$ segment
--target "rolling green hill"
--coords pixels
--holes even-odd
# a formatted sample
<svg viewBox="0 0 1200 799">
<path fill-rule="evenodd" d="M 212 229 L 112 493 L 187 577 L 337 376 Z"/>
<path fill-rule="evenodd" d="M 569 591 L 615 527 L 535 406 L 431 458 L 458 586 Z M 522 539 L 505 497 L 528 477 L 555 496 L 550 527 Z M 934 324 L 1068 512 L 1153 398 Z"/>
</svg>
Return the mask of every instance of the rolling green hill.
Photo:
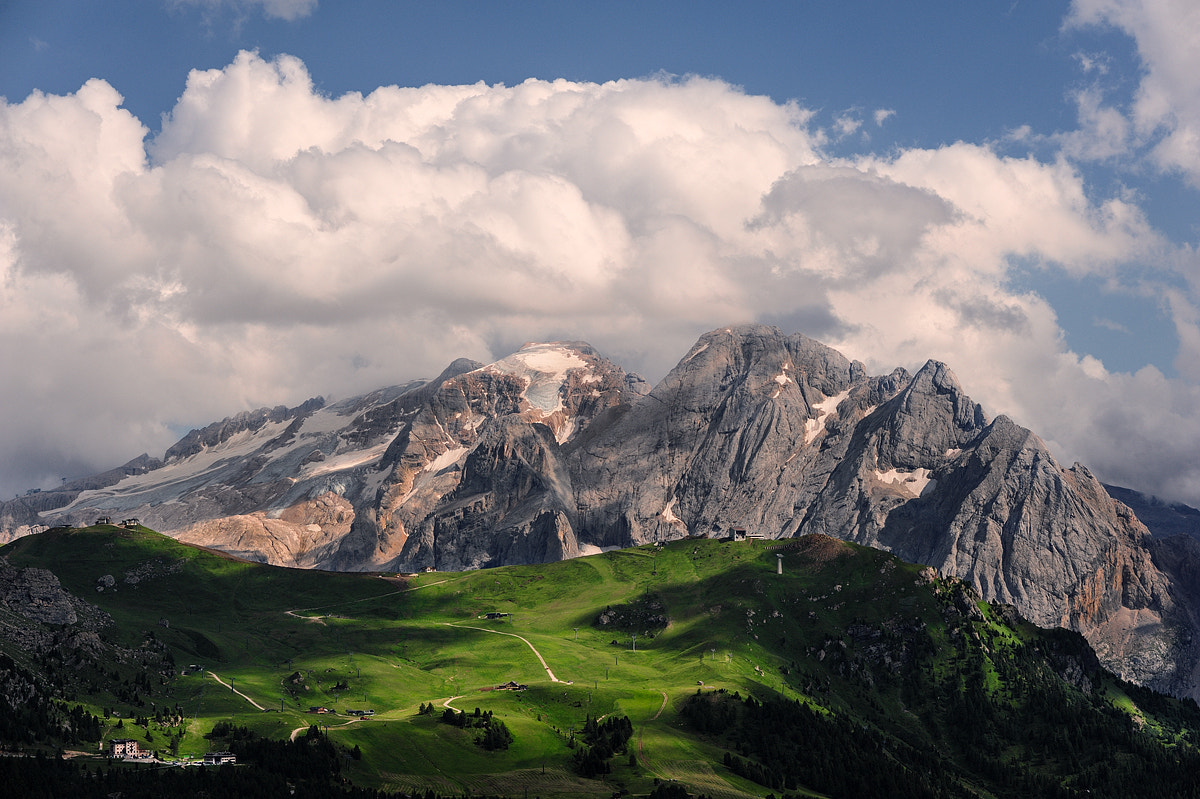
<svg viewBox="0 0 1200 799">
<path fill-rule="evenodd" d="M 315 724 L 344 755 L 340 773 L 356 785 L 392 792 L 526 796 L 607 796 L 679 789 L 720 798 L 780 795 L 862 795 L 883 779 L 894 796 L 1121 796 L 1131 784 L 1159 795 L 1192 795 L 1200 714 L 1194 702 L 1178 702 L 1120 682 L 1100 669 L 1085 641 L 1073 633 L 1035 629 L 1007 608 L 978 603 L 968 587 L 882 553 L 818 536 L 772 542 L 675 541 L 551 564 L 457 573 L 361 575 L 285 569 L 241 562 L 140 529 L 60 529 L 18 540 L 0 550 L 11 566 L 50 568 L 66 590 L 111 614 L 93 665 L 74 669 L 88 678 L 46 683 L 101 718 L 104 738 L 131 737 L 171 758 L 196 757 L 231 741 L 208 737 L 217 724 L 285 742 Z M 595 721 L 625 716 L 633 733 L 596 778 L 581 777 L 583 755 L 597 745 Z M 448 723 L 448 708 L 501 721 L 513 738 L 506 750 L 479 746 L 484 728 Z M 0 646 L 22 669 L 38 670 L 10 639 Z M 159 661 L 128 654 L 161 650 Z M 524 690 L 493 690 L 512 681 Z"/>
</svg>

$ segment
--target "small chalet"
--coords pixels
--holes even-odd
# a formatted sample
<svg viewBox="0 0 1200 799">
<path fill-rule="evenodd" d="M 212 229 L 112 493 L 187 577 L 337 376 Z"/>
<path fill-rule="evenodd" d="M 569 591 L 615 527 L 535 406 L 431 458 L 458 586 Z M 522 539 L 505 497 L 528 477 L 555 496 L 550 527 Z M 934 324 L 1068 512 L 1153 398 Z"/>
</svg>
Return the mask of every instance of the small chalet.
<svg viewBox="0 0 1200 799">
<path fill-rule="evenodd" d="M 768 537 L 762 532 L 749 532 L 746 527 L 740 526 L 731 526 L 724 537 L 719 540 L 726 542 L 740 542 L 748 540 L 763 540 Z"/>
<path fill-rule="evenodd" d="M 333 711 L 323 706 L 310 706 L 308 712 L 314 714 L 325 714 L 332 713 Z"/>
<path fill-rule="evenodd" d="M 120 527 L 127 528 L 131 528 L 135 527 L 140 526 L 140 520 L 137 518 L 132 518 L 124 520 L 120 523 Z"/>
<path fill-rule="evenodd" d="M 346 714 L 351 716 L 368 717 L 374 716 L 375 712 L 373 709 L 363 710 L 346 709 Z"/>
<path fill-rule="evenodd" d="M 111 517 L 107 516 L 101 516 L 96 520 L 95 525 L 111 525 L 112 521 Z"/>
<path fill-rule="evenodd" d="M 203 765 L 222 765 L 228 763 L 236 763 L 236 755 L 227 751 L 219 751 L 215 752 L 209 752 L 205 754 L 202 761 Z"/>
</svg>

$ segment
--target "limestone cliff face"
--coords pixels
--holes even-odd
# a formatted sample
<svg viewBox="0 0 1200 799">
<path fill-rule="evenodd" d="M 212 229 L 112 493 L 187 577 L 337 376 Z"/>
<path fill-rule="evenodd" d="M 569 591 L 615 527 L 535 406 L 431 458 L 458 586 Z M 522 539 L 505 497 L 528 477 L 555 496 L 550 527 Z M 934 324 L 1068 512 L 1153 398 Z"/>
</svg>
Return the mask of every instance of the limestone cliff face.
<svg viewBox="0 0 1200 799">
<path fill-rule="evenodd" d="M 579 539 L 587 543 L 626 545 L 691 533 L 710 535 L 736 526 L 769 538 L 820 533 L 888 550 L 972 583 L 986 599 L 1010 604 L 1042 626 L 1067 626 L 1088 636 L 1107 666 L 1130 679 L 1177 693 L 1196 693 L 1197 654 L 1191 642 L 1195 601 L 1153 559 L 1145 530 L 1129 510 L 1111 498 L 1084 466 L 1060 467 L 1038 437 L 1002 416 L 990 422 L 943 363 L 930 362 L 912 377 L 901 370 L 877 379 L 817 343 L 759 328 L 742 328 L 710 333 L 646 399 L 569 450 L 580 518 Z"/>
<path fill-rule="evenodd" d="M 474 568 L 502 563 L 535 563 L 556 561 L 581 554 L 570 519 L 574 511 L 569 479 L 562 466 L 557 442 L 549 426 L 512 417 L 488 423 L 476 446 L 465 459 L 454 488 L 444 495 L 431 513 L 420 519 L 397 559 L 388 567 L 409 570 L 428 563 L 440 570 Z"/>
<path fill-rule="evenodd" d="M 866 371 L 826 346 L 800 335 L 786 337 L 771 328 L 752 326 L 714 331 L 701 338 L 679 365 L 647 396 L 588 435 L 569 445 L 570 469 L 581 513 L 582 537 L 592 544 L 621 546 L 721 531 L 734 524 L 776 535 L 791 534 L 795 511 L 822 481 L 817 462 L 825 425 L 840 418 L 834 400 L 853 386 L 867 387 Z"/>
<path fill-rule="evenodd" d="M 697 535 L 722 535 L 734 528 L 772 539 L 819 533 L 888 550 L 971 583 L 985 599 L 1008 603 L 1037 624 L 1067 626 L 1086 634 L 1107 666 L 1132 680 L 1200 697 L 1200 588 L 1200 546 L 1151 540 L 1142 524 L 1082 466 L 1061 467 L 1036 435 L 1003 416 L 989 420 L 945 365 L 932 360 L 918 371 L 869 376 L 862 365 L 811 339 L 752 324 L 716 330 L 701 337 L 670 374 L 651 390 L 581 342 L 534 343 L 491 365 L 457 360 L 435 380 L 394 387 L 329 405 L 321 401 L 245 414 L 190 434 L 160 462 L 145 462 L 62 496 L 0 510 L 0 518 L 89 523 L 98 515 L 131 516 L 181 538 L 271 563 L 351 570 L 463 569 L 558 560 L 594 550 Z"/>
<path fill-rule="evenodd" d="M 575 510 L 570 479 L 561 466 L 560 443 L 585 434 L 594 420 L 636 399 L 638 382 L 580 341 L 528 346 L 503 361 L 446 375 L 421 391 L 396 401 L 406 409 L 395 414 L 401 425 L 378 463 L 379 484 L 373 496 L 363 494 L 355 524 L 329 565 L 339 568 L 416 569 L 426 567 L 453 569 L 558 560 L 580 554 L 572 520 Z"/>
</svg>

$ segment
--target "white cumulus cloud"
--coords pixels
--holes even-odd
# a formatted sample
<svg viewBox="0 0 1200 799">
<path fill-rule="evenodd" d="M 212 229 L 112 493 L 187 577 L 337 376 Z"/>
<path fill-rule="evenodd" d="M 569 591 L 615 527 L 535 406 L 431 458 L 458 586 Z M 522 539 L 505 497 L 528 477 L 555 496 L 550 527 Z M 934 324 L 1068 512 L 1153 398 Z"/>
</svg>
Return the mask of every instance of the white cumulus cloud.
<svg viewBox="0 0 1200 799">
<path fill-rule="evenodd" d="M 9 376 L 0 406 L 0 485 L 5 493 L 118 463 L 143 451 L 160 455 L 182 424 L 204 424 L 243 408 L 349 394 L 436 373 L 454 357 L 501 357 L 529 339 L 586 339 L 628 367 L 659 378 L 704 330 L 739 321 L 764 320 L 826 340 L 879 371 L 936 357 L 951 364 L 977 399 L 1044 434 L 1064 456 L 1083 458 L 1107 477 L 1200 502 L 1200 466 L 1190 456 L 1200 438 L 1193 384 L 1156 373 L 1116 374 L 1066 349 L 1052 308 L 1038 295 L 1010 288 L 1015 263 L 1080 275 L 1112 275 L 1129 263 L 1177 258 L 1124 198 L 1091 199 L 1070 161 L 1003 157 L 987 146 L 962 143 L 848 160 L 829 157 L 809 112 L 711 79 L 627 80 L 600 84 L 533 80 L 514 86 L 381 87 L 367 94 L 322 95 L 299 60 L 243 53 L 222 70 L 196 71 L 154 140 L 107 83 L 93 79 L 73 95 L 0 104 L 0 360 Z M 1180 310 L 1198 305 L 1194 288 L 1177 289 Z"/>
<path fill-rule="evenodd" d="M 1164 171 L 1181 173 L 1194 185 L 1200 187 L 1200 5 L 1192 0 L 1073 0 L 1069 25 L 1107 25 L 1120 29 L 1133 38 L 1144 69 L 1130 109 L 1124 110 L 1141 141 L 1151 148 L 1151 159 Z M 1084 118 L 1097 116 L 1097 109 L 1088 101 L 1080 104 Z M 1102 139 L 1112 133 L 1110 123 L 1101 125 Z M 1093 57 L 1082 62 L 1086 69 L 1096 64 Z M 1102 116 L 1110 116 L 1112 111 L 1105 111 Z"/>
</svg>

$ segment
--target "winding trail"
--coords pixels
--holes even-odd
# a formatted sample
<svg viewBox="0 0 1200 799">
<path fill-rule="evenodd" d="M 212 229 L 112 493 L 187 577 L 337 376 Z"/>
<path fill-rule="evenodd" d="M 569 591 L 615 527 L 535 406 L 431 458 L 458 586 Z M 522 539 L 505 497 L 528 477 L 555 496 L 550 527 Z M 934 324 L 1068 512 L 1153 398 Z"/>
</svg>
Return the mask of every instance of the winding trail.
<svg viewBox="0 0 1200 799">
<path fill-rule="evenodd" d="M 638 731 L 637 753 L 638 759 L 644 768 L 650 771 L 650 764 L 648 758 L 644 755 L 642 737 L 644 725 Z M 668 703 L 668 694 L 665 691 L 661 692 L 663 700 L 658 711 L 648 721 L 653 721 L 658 719 Z"/>
<path fill-rule="evenodd" d="M 325 621 L 319 617 L 301 615 L 295 611 L 291 610 L 287 610 L 284 614 L 310 622 L 325 625 Z"/>
<path fill-rule="evenodd" d="M 285 615 L 313 622 L 324 624 L 323 620 L 319 617 L 299 615 L 303 611 L 314 611 L 371 601 L 422 589 L 449 582 L 449 580 L 441 580 L 414 587 L 401 589 L 375 596 L 335 603 L 327 605 L 293 609 L 284 611 Z"/>
<path fill-rule="evenodd" d="M 552 671 L 541 654 L 528 639 L 516 634 L 504 632 L 473 626 L 454 623 L 443 623 L 447 626 L 449 626 L 482 631 L 494 634 L 504 635 L 516 638 L 524 642 L 533 652 L 550 678 L 551 682 L 560 683 L 570 681 L 564 681 L 557 678 Z"/>
<path fill-rule="evenodd" d="M 309 729 L 312 725 L 307 725 L 293 729 L 288 740 L 295 741 L 299 734 Z M 362 717 L 356 717 L 334 727 L 344 727 L 362 720 Z"/>
<path fill-rule="evenodd" d="M 663 691 L 661 693 L 663 700 L 661 705 L 658 710 L 650 720 L 652 721 L 658 719 L 665 708 L 668 702 L 668 696 L 667 692 Z"/>
<path fill-rule="evenodd" d="M 243 698 L 260 711 L 267 709 L 253 699 L 235 688 L 221 679 L 215 672 L 209 671 L 208 673 L 220 684 L 228 688 L 234 693 L 242 697 Z"/>
</svg>

